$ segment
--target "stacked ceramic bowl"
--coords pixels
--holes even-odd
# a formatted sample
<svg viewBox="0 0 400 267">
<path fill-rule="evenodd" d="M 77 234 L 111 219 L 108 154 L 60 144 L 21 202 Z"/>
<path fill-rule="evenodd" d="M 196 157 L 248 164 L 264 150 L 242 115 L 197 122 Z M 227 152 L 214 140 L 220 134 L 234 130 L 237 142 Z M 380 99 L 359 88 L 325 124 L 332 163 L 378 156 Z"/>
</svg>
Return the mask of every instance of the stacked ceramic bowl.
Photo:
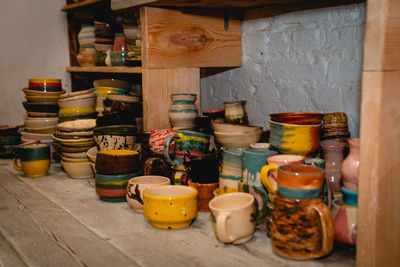
<svg viewBox="0 0 400 267">
<path fill-rule="evenodd" d="M 94 21 L 94 26 L 95 40 L 94 47 L 96 50 L 96 62 L 95 62 L 97 66 L 105 66 L 105 62 L 106 54 L 108 50 L 112 50 L 113 46 L 114 38 L 114 34 L 110 25 L 106 22 Z"/>
<path fill-rule="evenodd" d="M 112 79 L 99 79 L 101 80 L 96 80 L 93 82 L 94 88 L 91 89 L 94 94 L 95 94 L 97 98 L 96 101 L 95 109 L 101 116 L 104 109 L 104 101 L 106 96 L 111 95 L 127 95 L 130 87 L 130 84 L 124 81 Z"/>
<path fill-rule="evenodd" d="M 97 113 L 95 110 L 96 97 L 92 90 L 88 88 L 88 90 L 79 91 L 71 93 L 61 95 L 58 101 L 58 105 L 60 106 L 59 115 L 59 122 L 70 121 L 80 119 L 93 119 L 97 118 Z"/>
<path fill-rule="evenodd" d="M 11 158 L 13 154 L 13 149 L 19 145 L 20 143 L 20 136 L 19 132 L 20 126 L 9 127 L 8 125 L 1 125 L 0 128 L 0 158 Z"/>
<path fill-rule="evenodd" d="M 211 125 L 214 131 L 214 134 L 217 141 L 220 144 L 224 147 L 241 147 L 248 148 L 253 143 L 257 143 L 260 139 L 263 131 L 262 127 L 239 124 L 226 123 L 219 119 L 211 120 Z"/>
<path fill-rule="evenodd" d="M 61 155 L 61 163 L 64 169 L 71 178 L 92 178 L 94 175 L 89 159 L 87 157 L 87 151 L 96 145 L 93 138 L 93 130 L 96 125 L 96 119 L 84 119 L 80 120 L 68 121 L 57 124 L 57 125 L 52 135 L 54 141 L 54 145 Z"/>
<path fill-rule="evenodd" d="M 348 130 L 348 126 L 347 117 L 345 113 L 341 112 L 337 112 L 333 113 L 328 113 L 324 114 L 323 121 L 323 140 L 332 139 L 340 141 L 345 141 L 350 137 L 350 133 Z"/>
</svg>

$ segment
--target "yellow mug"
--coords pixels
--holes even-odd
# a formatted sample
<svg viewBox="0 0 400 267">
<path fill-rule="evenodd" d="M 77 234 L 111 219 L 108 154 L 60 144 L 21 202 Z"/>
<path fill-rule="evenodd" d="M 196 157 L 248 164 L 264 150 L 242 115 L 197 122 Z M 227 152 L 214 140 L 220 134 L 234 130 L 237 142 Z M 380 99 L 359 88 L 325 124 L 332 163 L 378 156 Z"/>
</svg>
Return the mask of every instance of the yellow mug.
<svg viewBox="0 0 400 267">
<path fill-rule="evenodd" d="M 26 177 L 33 178 L 39 177 L 47 175 L 48 170 L 50 165 L 50 146 L 46 144 L 38 144 L 34 144 L 19 146 L 14 150 L 14 156 L 12 160 L 13 165 L 16 170 L 23 171 Z"/>
</svg>

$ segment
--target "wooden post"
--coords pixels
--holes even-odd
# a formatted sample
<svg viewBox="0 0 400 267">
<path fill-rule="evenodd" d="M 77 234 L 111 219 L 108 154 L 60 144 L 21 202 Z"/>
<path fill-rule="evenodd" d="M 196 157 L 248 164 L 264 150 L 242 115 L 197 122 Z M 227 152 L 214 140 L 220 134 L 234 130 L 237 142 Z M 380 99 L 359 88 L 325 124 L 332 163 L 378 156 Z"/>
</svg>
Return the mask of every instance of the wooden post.
<svg viewBox="0 0 400 267">
<path fill-rule="evenodd" d="M 362 83 L 361 121 L 360 134 L 361 141 L 360 152 L 360 161 L 358 213 L 357 253 L 357 266 L 400 266 L 400 159 L 399 155 L 400 149 L 400 11 L 400 0 L 368 0 L 367 15 L 364 49 L 364 61 Z"/>
</svg>

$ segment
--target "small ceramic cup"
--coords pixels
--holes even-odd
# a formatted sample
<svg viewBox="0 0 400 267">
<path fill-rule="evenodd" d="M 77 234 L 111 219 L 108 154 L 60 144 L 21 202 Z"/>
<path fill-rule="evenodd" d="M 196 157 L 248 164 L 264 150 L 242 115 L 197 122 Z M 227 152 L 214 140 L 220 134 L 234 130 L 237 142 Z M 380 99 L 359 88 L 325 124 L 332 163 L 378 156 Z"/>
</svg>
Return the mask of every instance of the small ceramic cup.
<svg viewBox="0 0 400 267">
<path fill-rule="evenodd" d="M 226 174 L 224 175 L 240 176 L 242 175 L 243 167 L 243 154 L 245 150 L 245 148 L 234 147 L 230 147 L 228 148 L 224 148 L 222 154 L 222 160 L 221 167 L 222 173 Z"/>
<path fill-rule="evenodd" d="M 266 159 L 268 165 L 263 166 L 261 170 L 261 180 L 263 184 L 267 189 L 269 193 L 275 193 L 278 188 L 277 184 L 278 170 L 279 166 L 288 164 L 303 163 L 305 159 L 305 156 L 290 154 L 279 154 L 271 156 Z"/>
<path fill-rule="evenodd" d="M 220 195 L 234 192 L 238 192 L 240 187 L 241 179 L 242 181 L 242 176 L 234 176 L 230 175 L 220 174 L 219 181 Z"/>
<path fill-rule="evenodd" d="M 151 175 L 147 175 L 145 176 L 140 176 L 132 178 L 128 181 L 126 196 L 127 201 L 133 210 L 137 212 L 143 212 L 143 191 L 148 188 L 161 185 L 169 185 L 171 180 L 167 177 Z"/>
<path fill-rule="evenodd" d="M 180 185 L 163 185 L 146 189 L 143 193 L 143 210 L 145 218 L 151 223 L 151 225 L 157 228 L 168 229 L 176 229 L 183 228 L 190 225 L 193 220 L 197 217 L 197 190 L 192 187 Z"/>
<path fill-rule="evenodd" d="M 188 184 L 188 185 L 195 188 L 198 192 L 198 211 L 205 212 L 209 211 L 209 205 L 208 207 L 209 202 L 214 196 L 214 190 L 218 188 L 219 184 L 217 181 L 217 183 L 213 183 L 205 184 L 193 182 L 189 179 Z"/>
<path fill-rule="evenodd" d="M 47 144 L 36 143 L 22 146 L 18 146 L 14 151 L 14 156 L 12 160 L 13 165 L 16 170 L 22 170 L 25 176 L 30 178 L 34 178 L 43 176 L 47 175 L 48 170 L 50 165 L 50 146 Z"/>
<path fill-rule="evenodd" d="M 227 243 L 240 244 L 246 242 L 252 238 L 255 230 L 255 222 L 254 218 L 255 214 L 254 197 L 247 193 L 237 192 L 239 193 L 232 193 L 223 195 L 212 199 L 209 204 L 210 212 L 210 221 L 216 236 L 219 241 L 223 243 Z"/>
</svg>

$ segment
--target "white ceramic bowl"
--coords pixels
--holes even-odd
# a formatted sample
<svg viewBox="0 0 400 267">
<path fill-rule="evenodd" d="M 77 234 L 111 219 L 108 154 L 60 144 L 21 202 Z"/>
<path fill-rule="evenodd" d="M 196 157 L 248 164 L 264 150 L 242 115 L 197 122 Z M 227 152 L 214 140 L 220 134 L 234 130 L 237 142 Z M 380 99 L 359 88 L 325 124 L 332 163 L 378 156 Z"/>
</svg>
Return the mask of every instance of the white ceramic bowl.
<svg viewBox="0 0 400 267">
<path fill-rule="evenodd" d="M 96 127 L 96 119 L 84 119 L 82 120 L 78 120 L 68 121 L 57 124 L 56 128 L 58 129 L 58 130 L 71 132 L 76 131 L 87 131 L 91 130 Z"/>
<path fill-rule="evenodd" d="M 216 120 L 212 120 L 211 123 L 211 125 L 214 130 L 215 131 L 220 132 L 233 133 L 252 132 L 262 130 L 262 128 L 263 127 L 238 124 L 227 123 L 220 121 Z"/>
<path fill-rule="evenodd" d="M 61 163 L 64 169 L 70 178 L 82 179 L 89 178 L 93 178 L 94 174 L 91 165 L 89 161 L 81 162 L 68 162 L 61 160 Z"/>
<path fill-rule="evenodd" d="M 51 127 L 51 126 L 55 127 L 58 123 L 58 118 L 56 117 L 26 117 L 24 121 L 26 127 L 29 128 L 38 128 Z"/>
<path fill-rule="evenodd" d="M 220 132 L 214 131 L 214 134 L 216 139 L 222 146 L 227 147 L 243 147 L 248 148 L 253 143 L 257 143 L 260 139 L 262 134 L 262 130 L 257 130 L 259 131 L 245 132 L 241 132 L 237 133 L 233 132 L 225 133 L 227 132 Z"/>
</svg>

